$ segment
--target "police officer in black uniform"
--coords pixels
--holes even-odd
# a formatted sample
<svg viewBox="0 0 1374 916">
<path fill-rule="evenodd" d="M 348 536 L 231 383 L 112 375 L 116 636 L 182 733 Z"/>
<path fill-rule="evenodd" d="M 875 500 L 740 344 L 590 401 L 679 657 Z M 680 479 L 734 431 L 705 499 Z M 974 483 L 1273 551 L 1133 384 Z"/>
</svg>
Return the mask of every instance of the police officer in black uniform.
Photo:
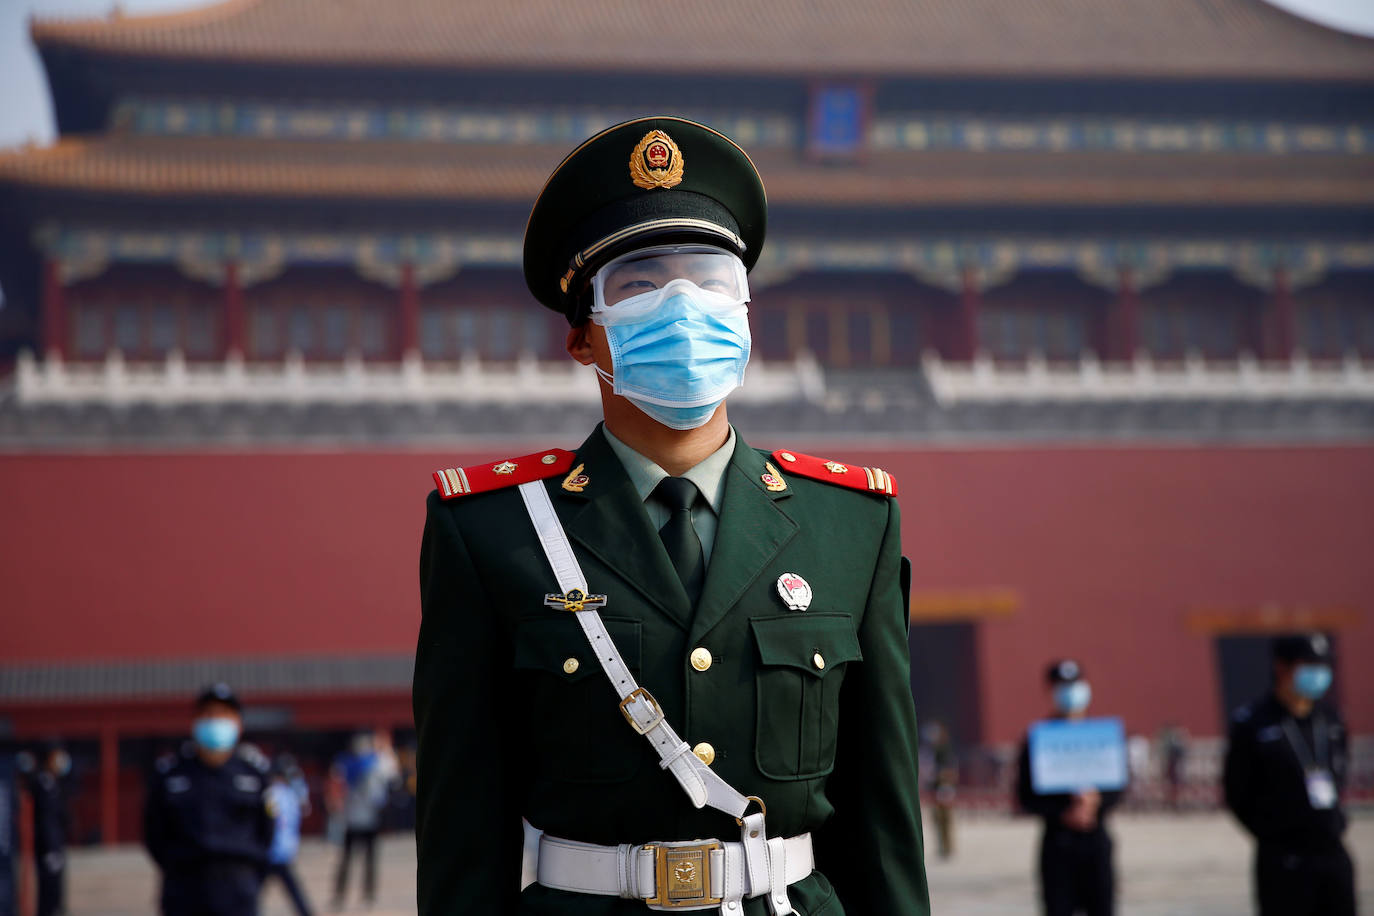
<svg viewBox="0 0 1374 916">
<path fill-rule="evenodd" d="M 255 750 L 237 745 L 242 725 L 240 702 L 225 683 L 208 686 L 196 700 L 192 742 L 176 757 L 160 765 L 149 789 L 144 826 L 144 842 L 162 872 L 161 913 L 165 916 L 255 916 L 274 824 L 267 804 L 268 761 Z"/>
<path fill-rule="evenodd" d="M 70 770 L 70 757 L 60 745 L 53 743 L 44 748 L 42 760 L 29 786 L 33 804 L 34 844 L 38 891 L 36 916 L 52 916 L 63 911 L 66 863 L 65 848 L 68 831 L 68 816 L 62 779 Z"/>
<path fill-rule="evenodd" d="M 1018 772 L 1017 797 L 1021 808 L 1045 821 L 1039 863 L 1044 916 L 1072 916 L 1080 911 L 1090 916 L 1110 916 L 1114 910 L 1113 842 L 1104 825 L 1105 815 L 1120 801 L 1121 792 L 1090 789 L 1074 793 L 1036 794 L 1032 782 L 1028 739 L 1021 746 Z M 1053 705 L 1053 718 L 1082 719 L 1091 700 L 1091 688 L 1080 666 L 1075 660 L 1065 659 L 1050 664 L 1046 677 Z"/>
<path fill-rule="evenodd" d="M 1324 634 L 1284 635 L 1273 641 L 1273 688 L 1269 694 L 1235 711 L 1232 718 L 1224 772 L 1225 803 L 1257 841 L 1255 865 L 1259 916 L 1353 916 L 1356 911 L 1353 863 L 1341 840 L 1347 823 L 1340 802 L 1347 772 L 1346 729 L 1335 709 L 1321 701 L 1332 680 L 1331 646 Z"/>
</svg>

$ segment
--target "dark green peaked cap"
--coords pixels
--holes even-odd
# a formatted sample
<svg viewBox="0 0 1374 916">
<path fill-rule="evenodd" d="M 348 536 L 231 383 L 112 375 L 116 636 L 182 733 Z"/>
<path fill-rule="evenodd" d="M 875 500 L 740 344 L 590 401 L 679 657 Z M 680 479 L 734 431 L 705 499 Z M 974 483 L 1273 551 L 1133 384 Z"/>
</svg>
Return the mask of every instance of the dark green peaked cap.
<svg viewBox="0 0 1374 916">
<path fill-rule="evenodd" d="M 567 316 L 574 325 L 587 317 L 586 284 L 600 266 L 626 252 L 655 245 L 703 242 L 735 252 L 750 269 L 758 258 L 765 234 L 767 206 L 763 183 L 747 153 L 727 137 L 699 123 L 675 117 L 652 117 L 633 120 L 609 128 L 581 144 L 554 170 L 534 204 L 525 230 L 523 259 L 526 284 L 540 303 Z"/>
</svg>

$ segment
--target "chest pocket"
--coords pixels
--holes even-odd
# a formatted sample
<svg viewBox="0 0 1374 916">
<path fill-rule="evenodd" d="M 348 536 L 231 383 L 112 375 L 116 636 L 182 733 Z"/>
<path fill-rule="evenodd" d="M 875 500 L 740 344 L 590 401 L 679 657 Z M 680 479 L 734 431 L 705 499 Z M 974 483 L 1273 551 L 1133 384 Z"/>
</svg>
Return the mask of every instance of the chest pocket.
<svg viewBox="0 0 1374 916">
<path fill-rule="evenodd" d="M 756 676 L 756 762 L 763 775 L 777 780 L 798 780 L 824 775 L 833 770 L 839 722 L 839 695 L 847 664 L 862 659 L 851 615 L 796 613 L 782 616 L 750 619 L 761 663 Z"/>
<path fill-rule="evenodd" d="M 621 782 L 636 775 L 648 743 L 629 726 L 619 710 L 617 696 L 592 652 L 583 631 L 571 614 L 521 620 L 515 639 L 514 665 L 525 699 L 521 707 L 527 715 L 522 725 L 530 733 L 537 767 L 547 770 L 542 775 L 551 780 L 573 782 Z M 602 618 L 607 630 L 629 669 L 637 676 L 640 671 L 641 623 L 635 619 Z"/>
</svg>

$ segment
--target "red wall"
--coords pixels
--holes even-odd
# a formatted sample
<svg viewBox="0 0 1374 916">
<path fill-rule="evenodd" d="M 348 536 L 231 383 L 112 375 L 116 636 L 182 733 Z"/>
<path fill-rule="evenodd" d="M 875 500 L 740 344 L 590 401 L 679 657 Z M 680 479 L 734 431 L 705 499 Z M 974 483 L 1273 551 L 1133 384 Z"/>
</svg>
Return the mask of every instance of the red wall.
<svg viewBox="0 0 1374 916">
<path fill-rule="evenodd" d="M 1196 734 L 1215 734 L 1219 715 L 1212 640 L 1185 627 L 1185 615 L 1199 607 L 1338 606 L 1358 609 L 1359 622 L 1340 637 L 1346 659 L 1374 657 L 1374 631 L 1367 616 L 1374 599 L 1374 446 L 1273 448 L 1042 448 L 874 449 L 835 446 L 821 451 L 849 461 L 881 465 L 901 480 L 905 550 L 913 558 L 915 589 L 1013 588 L 1022 605 L 1013 616 L 978 624 L 984 733 L 991 741 L 1012 741 L 1043 708 L 1040 677 L 1048 658 L 1074 654 L 1088 667 L 1100 711 L 1122 713 L 1133 731 L 1151 731 L 1164 721 L 1179 721 Z M 524 453 L 537 445 L 450 453 L 187 453 L 0 456 L 0 578 L 5 636 L 0 642 L 0 662 L 284 653 L 409 651 L 418 623 L 416 567 L 424 498 L 434 467 Z M 1374 732 L 1374 667 L 1346 664 L 1344 706 L 1355 731 Z"/>
<path fill-rule="evenodd" d="M 870 456 L 900 469 L 906 553 L 912 558 L 914 587 L 1006 586 L 1021 593 L 1019 614 L 979 625 L 985 736 L 998 742 L 1018 738 L 1028 720 L 1044 713 L 1043 672 L 1050 659 L 1070 655 L 1082 661 L 1094 686 L 1096 710 L 1123 715 L 1132 731 L 1152 733 L 1165 721 L 1180 722 L 1195 734 L 1216 734 L 1222 716 L 1213 637 L 1189 631 L 1184 617 L 1203 608 L 1346 607 L 1358 610 L 1359 623 L 1341 636 L 1344 709 L 1356 731 L 1374 732 L 1374 669 L 1357 661 L 1374 657 L 1374 631 L 1368 616 L 1374 600 L 1374 448 L 1134 448 L 951 449 Z"/>
</svg>

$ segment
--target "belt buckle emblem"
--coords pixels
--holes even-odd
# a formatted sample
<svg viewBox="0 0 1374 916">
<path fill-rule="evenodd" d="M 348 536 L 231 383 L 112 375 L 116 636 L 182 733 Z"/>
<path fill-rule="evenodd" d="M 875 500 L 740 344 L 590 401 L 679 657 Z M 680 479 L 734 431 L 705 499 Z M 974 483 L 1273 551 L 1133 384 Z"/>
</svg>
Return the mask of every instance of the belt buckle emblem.
<svg viewBox="0 0 1374 916">
<path fill-rule="evenodd" d="M 712 841 L 698 844 L 646 845 L 645 849 L 652 849 L 655 856 L 655 895 L 646 899 L 646 905 L 663 909 L 690 907 L 702 907 L 719 904 L 723 899 L 711 896 L 712 873 L 711 852 L 721 850 L 721 843 Z"/>
</svg>

